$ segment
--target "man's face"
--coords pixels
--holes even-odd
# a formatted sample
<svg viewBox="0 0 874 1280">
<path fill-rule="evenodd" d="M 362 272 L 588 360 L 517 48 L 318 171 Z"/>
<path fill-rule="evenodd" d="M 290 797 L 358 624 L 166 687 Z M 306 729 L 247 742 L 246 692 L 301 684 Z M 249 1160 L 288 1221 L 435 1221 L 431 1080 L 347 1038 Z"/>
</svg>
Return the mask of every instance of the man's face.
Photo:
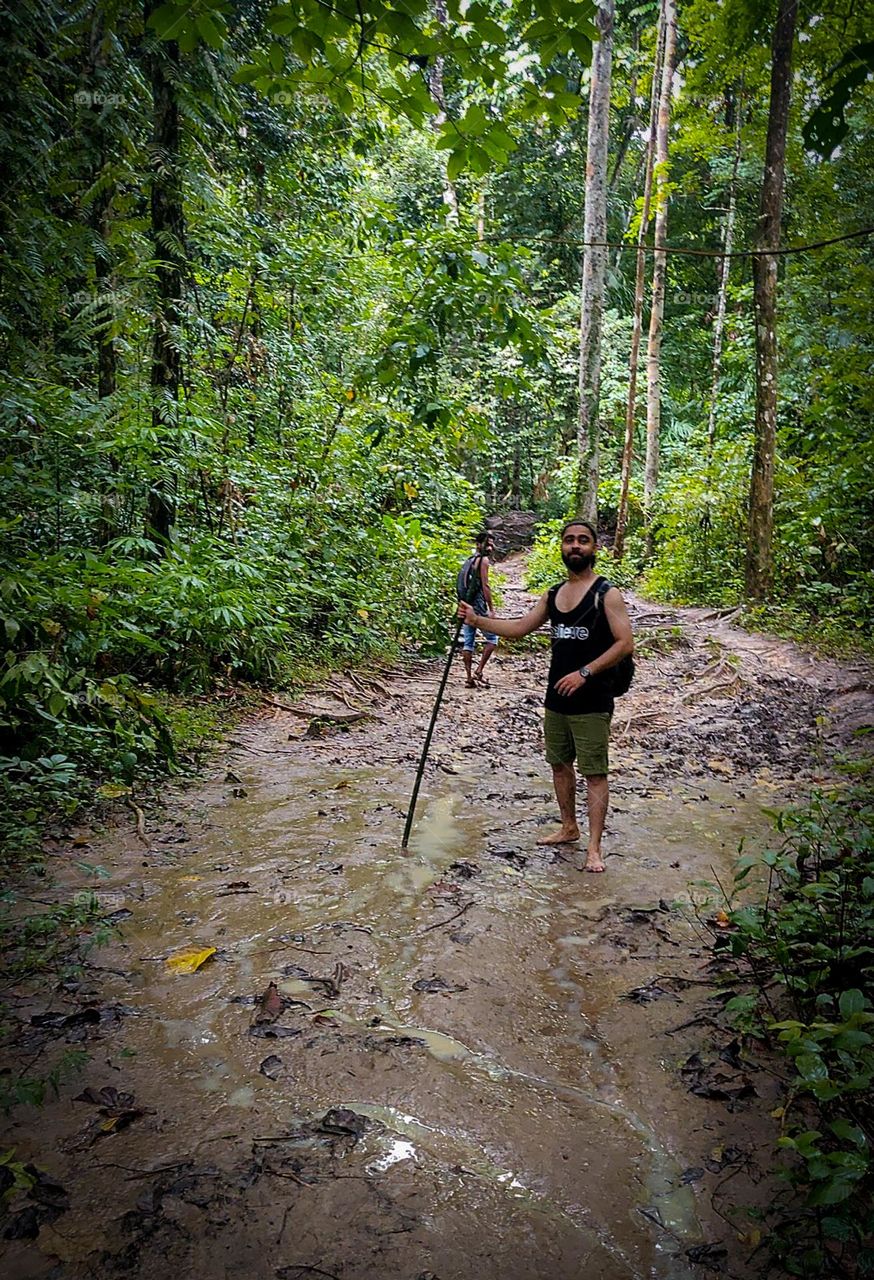
<svg viewBox="0 0 874 1280">
<path fill-rule="evenodd" d="M 570 572 L 581 572 L 593 565 L 596 551 L 596 542 L 591 532 L 585 525 L 572 525 L 562 534 L 561 551 L 562 560 Z"/>
</svg>

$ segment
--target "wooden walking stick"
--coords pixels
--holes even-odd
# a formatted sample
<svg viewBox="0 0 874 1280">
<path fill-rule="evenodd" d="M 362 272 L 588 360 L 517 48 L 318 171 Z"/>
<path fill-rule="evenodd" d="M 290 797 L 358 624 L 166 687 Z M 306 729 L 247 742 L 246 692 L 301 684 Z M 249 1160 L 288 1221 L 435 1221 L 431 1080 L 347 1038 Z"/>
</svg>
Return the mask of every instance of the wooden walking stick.
<svg viewBox="0 0 874 1280">
<path fill-rule="evenodd" d="M 463 619 L 459 619 L 453 635 L 434 705 L 415 779 L 401 844 L 402 850 L 407 848 L 412 826 L 417 798 L 432 737 L 457 644 L 464 623 Z M 480 589 L 481 581 L 479 570 L 475 562 L 472 566 L 467 589 L 462 597 L 466 603 L 471 603 Z"/>
</svg>

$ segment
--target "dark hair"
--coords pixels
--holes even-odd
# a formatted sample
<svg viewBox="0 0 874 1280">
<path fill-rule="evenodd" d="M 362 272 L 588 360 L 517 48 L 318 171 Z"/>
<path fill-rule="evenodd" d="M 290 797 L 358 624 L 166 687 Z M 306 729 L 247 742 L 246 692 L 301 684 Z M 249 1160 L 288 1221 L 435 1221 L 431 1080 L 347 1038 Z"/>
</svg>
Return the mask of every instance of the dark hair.
<svg viewBox="0 0 874 1280">
<path fill-rule="evenodd" d="M 490 529 L 485 529 L 476 535 L 475 543 L 478 547 L 482 546 L 490 539 L 494 536 Z"/>
<path fill-rule="evenodd" d="M 564 535 L 569 528 L 576 526 L 582 526 L 588 529 L 592 535 L 594 541 L 598 543 L 598 533 L 596 528 L 588 520 L 582 519 L 570 519 L 563 526 L 560 533 L 560 537 L 564 538 Z"/>
</svg>

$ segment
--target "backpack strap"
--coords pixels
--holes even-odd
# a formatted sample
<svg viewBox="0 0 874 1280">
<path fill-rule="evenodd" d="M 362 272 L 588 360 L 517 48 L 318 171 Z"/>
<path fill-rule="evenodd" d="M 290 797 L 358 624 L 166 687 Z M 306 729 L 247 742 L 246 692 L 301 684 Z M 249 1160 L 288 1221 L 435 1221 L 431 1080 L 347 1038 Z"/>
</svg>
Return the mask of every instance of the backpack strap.
<svg viewBox="0 0 874 1280">
<path fill-rule="evenodd" d="M 611 589 L 613 584 L 607 579 L 603 577 L 599 577 L 596 583 L 595 590 L 595 607 L 596 611 L 603 606 L 603 599 L 607 592 Z"/>
</svg>

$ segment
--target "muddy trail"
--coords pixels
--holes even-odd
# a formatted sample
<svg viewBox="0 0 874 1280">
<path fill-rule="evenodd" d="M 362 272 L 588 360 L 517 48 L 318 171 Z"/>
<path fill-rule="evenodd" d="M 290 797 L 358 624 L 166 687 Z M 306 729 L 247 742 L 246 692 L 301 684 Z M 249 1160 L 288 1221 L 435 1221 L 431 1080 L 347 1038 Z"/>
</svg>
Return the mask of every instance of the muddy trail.
<svg viewBox="0 0 874 1280">
<path fill-rule="evenodd" d="M 2 1244 L 6 1275 L 71 1279 L 253 1277 L 413 1280 L 543 1280 L 754 1275 L 760 1231 L 742 1206 L 766 1207 L 775 1192 L 768 1175 L 777 1082 L 725 1029 L 709 908 L 690 906 L 695 881 L 730 882 L 739 842 L 761 847 L 770 829 L 763 809 L 803 797 L 870 710 L 870 670 L 815 661 L 789 644 L 743 632 L 707 610 L 669 611 L 631 600 L 640 657 L 633 690 L 616 705 L 605 875 L 582 874 L 580 851 L 539 849 L 535 840 L 556 814 L 539 738 L 546 641 L 499 651 L 487 690 L 466 691 L 460 661 L 451 676 L 407 857 L 399 849 L 406 805 L 442 662 L 419 660 L 373 676 L 336 672 L 298 702 L 279 695 L 236 732 L 203 778 L 145 816 L 145 840 L 123 827 L 72 848 L 56 896 L 92 888 L 82 861 L 105 868 L 98 890 L 119 934 L 91 955 L 83 978 L 64 983 L 48 999 L 22 984 L 5 994 L 17 1032 L 15 1068 L 48 1069 L 72 1048 L 88 1052 L 86 1068 L 41 1108 L 17 1108 L 4 1143 L 41 1171 L 35 1186 L 12 1203 Z M 504 612 L 525 606 L 520 559 L 505 562 Z M 191 973 L 172 966 L 180 951 L 216 949 Z"/>
</svg>

